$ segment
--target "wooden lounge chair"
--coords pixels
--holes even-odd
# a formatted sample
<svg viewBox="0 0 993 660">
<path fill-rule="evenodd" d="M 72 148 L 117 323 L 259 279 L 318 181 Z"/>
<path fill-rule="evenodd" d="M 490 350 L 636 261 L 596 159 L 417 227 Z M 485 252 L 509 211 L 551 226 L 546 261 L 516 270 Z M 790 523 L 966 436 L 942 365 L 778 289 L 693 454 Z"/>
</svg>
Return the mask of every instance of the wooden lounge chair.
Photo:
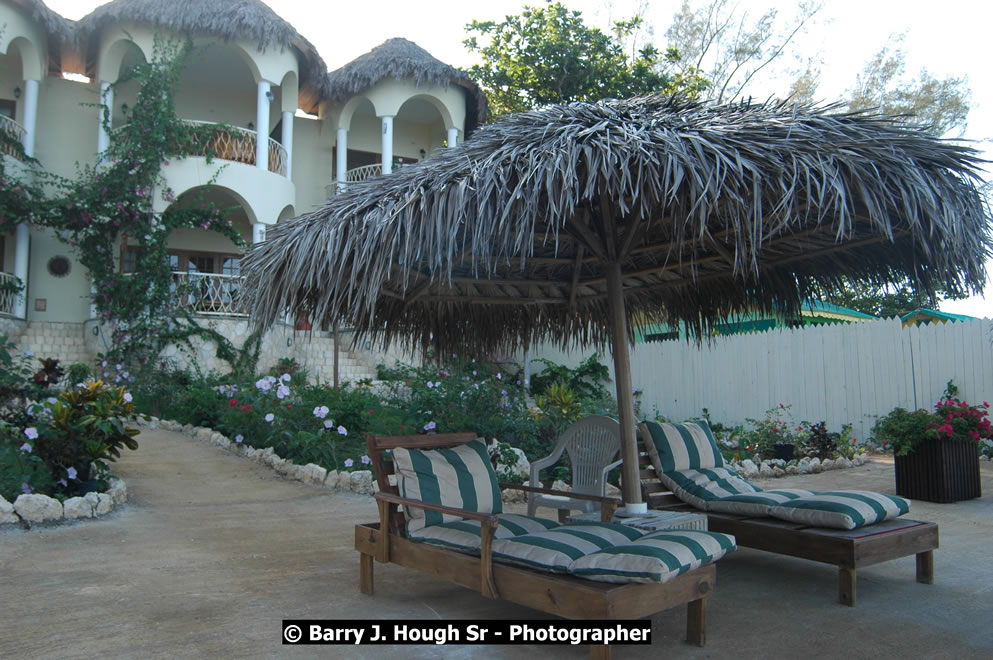
<svg viewBox="0 0 993 660">
<path fill-rule="evenodd" d="M 706 603 L 714 589 L 716 573 L 714 564 L 707 564 L 662 584 L 613 584 L 493 562 L 492 545 L 498 522 L 497 516 L 430 504 L 400 496 L 398 488 L 389 483 L 389 475 L 393 473 L 393 461 L 385 459 L 384 453 L 399 448 L 433 449 L 457 446 L 475 439 L 473 433 L 416 436 L 367 436 L 368 451 L 380 490 L 376 496 L 380 517 L 379 522 L 355 525 L 355 548 L 360 554 L 359 588 L 363 594 L 374 595 L 374 561 L 394 563 L 478 591 L 483 597 L 508 601 L 569 619 L 609 620 L 642 618 L 683 604 L 687 605 L 687 641 L 702 647 L 705 643 Z M 412 540 L 407 537 L 404 516 L 397 505 L 457 516 L 480 523 L 480 552 L 476 555 Z M 575 497 L 592 499 L 600 503 L 602 520 L 610 521 L 616 504 L 614 499 L 589 495 L 571 494 Z M 610 646 L 591 645 L 591 658 L 610 659 Z M 513 487 L 534 492 L 556 494 L 550 489 L 500 484 L 501 488 Z"/>
<path fill-rule="evenodd" d="M 839 602 L 853 607 L 856 603 L 856 569 L 903 557 L 916 555 L 916 578 L 919 583 L 934 584 L 933 552 L 938 546 L 938 527 L 936 523 L 898 518 L 851 530 L 821 528 L 764 517 L 707 511 L 709 530 L 734 535 L 739 546 L 830 564 L 838 567 L 839 589 Z M 660 480 L 646 449 L 647 430 L 641 425 L 638 433 L 642 496 L 652 509 L 698 511 L 677 497 Z"/>
</svg>

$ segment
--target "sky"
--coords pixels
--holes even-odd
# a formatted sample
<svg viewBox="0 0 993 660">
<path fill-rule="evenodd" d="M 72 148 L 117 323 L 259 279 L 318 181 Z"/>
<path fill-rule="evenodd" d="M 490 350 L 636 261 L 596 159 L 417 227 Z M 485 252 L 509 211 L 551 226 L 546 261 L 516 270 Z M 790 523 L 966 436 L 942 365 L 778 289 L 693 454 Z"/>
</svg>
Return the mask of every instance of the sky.
<svg viewBox="0 0 993 660">
<path fill-rule="evenodd" d="M 988 75 L 990 22 L 993 17 L 993 3 L 968 0 L 827 0 L 815 25 L 796 37 L 796 52 L 822 59 L 818 100 L 831 101 L 843 98 L 867 60 L 893 35 L 904 34 L 902 45 L 907 55 L 907 74 L 914 75 L 924 66 L 935 76 L 966 76 L 973 96 L 965 137 L 993 158 L 993 75 Z M 438 59 L 461 68 L 474 64 L 474 57 L 464 47 L 465 27 L 472 19 L 501 21 L 506 15 L 519 13 L 525 0 L 488 0 L 484 3 L 462 0 L 433 0 L 429 2 L 378 0 L 373 3 L 316 2 L 312 0 L 263 0 L 314 45 L 332 71 L 392 37 L 405 37 L 423 47 Z M 613 20 L 629 18 L 640 10 L 658 45 L 664 42 L 664 31 L 683 0 L 562 0 L 568 7 L 582 11 L 587 23 L 607 29 Z M 941 303 L 943 311 L 993 318 L 993 260 L 987 264 L 988 277 L 987 296 Z M 47 0 L 46 5 L 68 18 L 77 20 L 102 3 L 89 0 Z M 781 72 L 772 71 L 766 79 L 760 80 L 748 91 L 756 100 L 783 93 L 788 81 Z M 784 0 L 739 0 L 736 4 L 751 15 L 758 15 L 770 6 L 777 6 L 784 17 L 792 12 L 795 2 Z"/>
</svg>

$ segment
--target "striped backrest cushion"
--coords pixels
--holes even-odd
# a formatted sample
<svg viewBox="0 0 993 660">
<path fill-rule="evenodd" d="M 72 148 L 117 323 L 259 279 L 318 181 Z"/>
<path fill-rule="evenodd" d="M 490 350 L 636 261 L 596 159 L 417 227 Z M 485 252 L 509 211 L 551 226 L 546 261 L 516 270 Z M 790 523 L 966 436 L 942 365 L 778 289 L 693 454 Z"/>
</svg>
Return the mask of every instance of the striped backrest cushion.
<svg viewBox="0 0 993 660">
<path fill-rule="evenodd" d="M 769 515 L 785 520 L 820 527 L 836 528 L 849 530 L 894 518 L 909 512 L 910 502 L 904 498 L 867 491 L 832 491 L 818 493 L 809 497 L 797 498 L 769 508 Z"/>
<path fill-rule="evenodd" d="M 658 474 L 680 470 L 723 467 L 725 463 L 709 425 L 705 420 L 679 424 L 667 423 L 660 424 L 652 421 L 643 422 L 641 427 L 645 437 L 645 445 L 651 460 Z"/>
<path fill-rule="evenodd" d="M 477 439 L 460 446 L 444 449 L 424 450 L 396 448 L 392 453 L 399 480 L 400 496 L 428 503 L 442 505 L 486 514 L 503 512 L 500 488 L 483 439 Z M 427 526 L 460 520 L 454 516 L 412 507 L 404 507 L 409 535 Z"/>
<path fill-rule="evenodd" d="M 595 553 L 586 555 L 572 562 L 568 570 L 570 574 L 597 581 L 616 583 L 634 582 L 661 584 L 681 574 L 717 560 L 736 549 L 735 537 L 726 534 L 694 530 L 660 530 L 643 536 L 632 543 L 608 548 Z"/>
<path fill-rule="evenodd" d="M 709 510 L 708 503 L 727 496 L 754 493 L 762 490 L 743 479 L 733 471 L 723 467 L 704 469 L 687 469 L 660 473 L 660 480 L 681 500 L 701 510 Z"/>
<path fill-rule="evenodd" d="M 411 533 L 410 538 L 417 541 L 477 554 L 481 547 L 481 523 L 476 520 L 463 519 L 454 522 L 432 525 Z M 505 538 L 540 532 L 560 526 L 559 522 L 548 519 L 517 514 L 498 514 L 498 525 L 494 533 L 494 539 Z"/>
<path fill-rule="evenodd" d="M 585 555 L 614 546 L 628 543 L 642 536 L 643 532 L 624 525 L 605 523 L 571 523 L 543 532 L 496 540 L 493 543 L 493 556 L 500 560 L 543 570 L 565 572 L 573 561 Z"/>
</svg>

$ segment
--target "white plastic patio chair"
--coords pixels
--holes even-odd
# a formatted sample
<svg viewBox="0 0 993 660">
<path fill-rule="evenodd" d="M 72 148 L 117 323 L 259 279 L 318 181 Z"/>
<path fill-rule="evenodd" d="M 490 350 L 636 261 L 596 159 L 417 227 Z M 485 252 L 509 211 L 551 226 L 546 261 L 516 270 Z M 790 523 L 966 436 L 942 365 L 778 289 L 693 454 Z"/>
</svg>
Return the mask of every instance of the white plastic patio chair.
<svg viewBox="0 0 993 660">
<path fill-rule="evenodd" d="M 593 416 L 574 423 L 560 436 L 554 449 L 549 456 L 530 464 L 530 485 L 540 486 L 539 475 L 541 470 L 554 465 L 566 451 L 571 462 L 572 480 L 571 488 L 575 493 L 604 496 L 608 473 L 621 464 L 622 460 L 616 460 L 621 447 L 619 422 L 606 416 Z M 570 510 L 579 510 L 585 513 L 599 512 L 599 503 L 557 495 L 528 493 L 528 515 L 533 517 L 538 506 L 543 506 L 558 509 L 559 521 L 564 521 Z"/>
</svg>

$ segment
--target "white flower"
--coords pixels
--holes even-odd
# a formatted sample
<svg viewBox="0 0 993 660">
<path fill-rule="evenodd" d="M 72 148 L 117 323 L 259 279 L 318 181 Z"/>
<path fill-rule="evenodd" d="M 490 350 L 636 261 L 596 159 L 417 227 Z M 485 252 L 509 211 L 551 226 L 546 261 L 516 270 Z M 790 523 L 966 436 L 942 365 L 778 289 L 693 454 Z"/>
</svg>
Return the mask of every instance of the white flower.
<svg viewBox="0 0 993 660">
<path fill-rule="evenodd" d="M 133 401 L 133 397 L 130 392 L 125 392 L 123 396 L 124 400 L 129 403 Z"/>
<path fill-rule="evenodd" d="M 340 435 L 347 436 L 347 431 L 345 427 L 340 425 L 337 427 L 337 431 Z"/>
<path fill-rule="evenodd" d="M 329 408 L 326 406 L 319 406 L 314 409 L 313 413 L 315 417 L 322 419 L 326 417 L 329 412 Z"/>
<path fill-rule="evenodd" d="M 274 414 L 272 413 L 268 413 L 264 418 L 266 422 L 270 422 L 271 423 L 274 419 Z"/>
<path fill-rule="evenodd" d="M 290 382 L 291 378 L 291 376 L 289 373 L 285 373 L 280 376 L 279 380 L 282 382 Z"/>
<path fill-rule="evenodd" d="M 29 440 L 34 440 L 38 438 L 38 430 L 34 427 L 28 427 L 24 429 L 24 434 Z"/>
<path fill-rule="evenodd" d="M 290 390 L 284 383 L 280 383 L 276 393 L 278 398 L 282 399 L 290 395 Z"/>
<path fill-rule="evenodd" d="M 324 427 L 327 429 L 331 429 L 334 425 L 334 421 L 329 419 L 325 419 L 323 423 Z"/>
</svg>

